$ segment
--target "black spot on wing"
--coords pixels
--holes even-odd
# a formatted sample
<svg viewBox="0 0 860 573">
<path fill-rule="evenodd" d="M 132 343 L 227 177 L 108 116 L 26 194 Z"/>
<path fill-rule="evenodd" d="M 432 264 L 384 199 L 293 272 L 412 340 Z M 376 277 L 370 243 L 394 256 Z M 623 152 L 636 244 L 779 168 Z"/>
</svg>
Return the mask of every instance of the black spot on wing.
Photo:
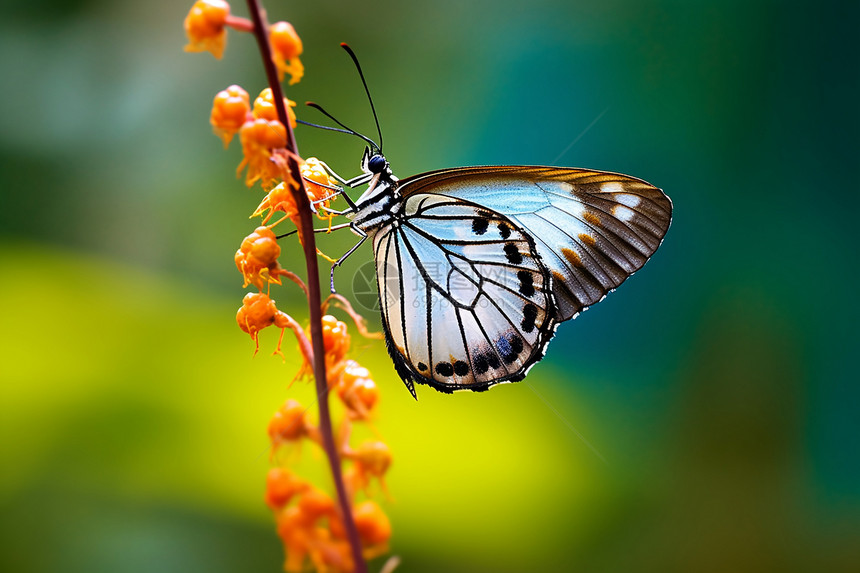
<svg viewBox="0 0 860 573">
<path fill-rule="evenodd" d="M 454 373 L 454 369 L 452 365 L 448 362 L 440 362 L 436 364 L 435 369 L 436 373 L 444 377 L 451 377 Z"/>
<path fill-rule="evenodd" d="M 511 347 L 512 351 L 518 356 L 522 353 L 524 349 L 524 345 L 522 339 L 517 335 L 512 335 L 509 340 Z"/>
<path fill-rule="evenodd" d="M 515 362 L 524 349 L 523 341 L 518 335 L 514 334 L 508 337 L 502 336 L 496 342 L 496 347 L 503 361 L 507 364 L 511 364 Z"/>
<path fill-rule="evenodd" d="M 520 282 L 519 292 L 525 296 L 532 297 L 535 293 L 534 284 L 533 286 L 534 279 L 533 275 L 528 271 L 524 270 L 517 271 L 517 276 Z"/>
<path fill-rule="evenodd" d="M 478 354 L 473 357 L 474 370 L 476 374 L 481 375 L 485 374 L 489 369 L 489 363 L 486 356 L 483 354 Z"/>
<path fill-rule="evenodd" d="M 453 367 L 454 373 L 460 376 L 466 376 L 469 372 L 469 366 L 466 362 L 458 360 L 454 362 Z"/>
<path fill-rule="evenodd" d="M 485 234 L 488 228 L 489 222 L 487 218 L 479 216 L 472 220 L 472 231 L 477 235 L 481 235 Z"/>
<path fill-rule="evenodd" d="M 501 222 L 498 224 L 498 228 L 501 238 L 505 240 L 511 235 L 511 227 L 505 222 Z"/>
<path fill-rule="evenodd" d="M 531 333 L 535 327 L 535 322 L 538 315 L 538 308 L 534 304 L 528 303 L 523 307 L 523 315 L 524 317 L 521 323 L 521 327 L 525 333 Z"/>
<path fill-rule="evenodd" d="M 504 248 L 504 250 L 507 260 L 512 264 L 517 265 L 521 264 L 523 260 L 522 255 L 519 251 L 517 245 L 513 243 L 507 243 Z"/>
</svg>

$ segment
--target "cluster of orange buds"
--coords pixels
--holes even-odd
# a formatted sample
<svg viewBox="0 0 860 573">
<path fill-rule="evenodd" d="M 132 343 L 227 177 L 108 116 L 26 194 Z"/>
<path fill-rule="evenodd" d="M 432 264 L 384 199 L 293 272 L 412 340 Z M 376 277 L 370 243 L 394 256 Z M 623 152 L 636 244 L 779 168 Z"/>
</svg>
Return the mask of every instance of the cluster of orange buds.
<svg viewBox="0 0 860 573">
<path fill-rule="evenodd" d="M 378 408 L 379 391 L 369 371 L 347 356 L 351 340 L 346 324 L 327 313 L 322 320 L 327 386 L 343 409 L 334 448 L 331 447 L 332 429 L 316 425 L 305 407 L 293 399 L 287 400 L 271 419 L 268 426 L 272 460 L 283 461 L 282 451 L 299 448 L 305 440 L 317 445 L 339 461 L 347 496 L 338 504 L 333 497 L 284 466 L 272 467 L 267 478 L 265 501 L 275 514 L 278 534 L 286 548 L 285 571 L 292 572 L 306 571 L 310 565 L 322 573 L 348 573 L 355 569 L 351 540 L 367 560 L 387 552 L 392 527 L 383 509 L 370 497 L 377 490 L 387 495 L 384 479 L 393 459 L 390 450 L 370 424 Z M 210 115 L 211 126 L 226 148 L 238 134 L 244 156 L 236 172 L 250 189 L 258 182 L 267 194 L 251 216 L 262 216 L 262 224 L 243 240 L 233 259 L 247 286 L 252 285 L 258 292 L 247 293 L 235 318 L 240 328 L 250 336 L 259 350 L 259 333 L 270 325 L 282 329 L 275 353 L 280 354 L 286 328 L 293 330 L 303 362 L 297 378 L 312 371 L 313 351 L 309 336 L 297 321 L 279 309 L 270 295 L 270 287 L 287 277 L 309 294 L 302 280 L 279 265 L 280 248 L 273 228 L 287 218 L 298 224 L 299 211 L 294 194 L 303 184 L 313 212 L 331 225 L 330 202 L 342 191 L 324 163 L 315 158 L 303 160 L 287 148 L 289 130 L 296 126 L 295 103 L 284 98 L 289 127 L 280 122 L 273 90 L 267 87 L 252 101 L 247 91 L 236 84 L 216 93 Z M 224 51 L 227 28 L 248 32 L 256 31 L 252 22 L 232 15 L 229 4 L 223 0 L 197 0 L 184 22 L 189 40 L 186 51 L 209 51 L 219 59 Z M 289 73 L 291 84 L 298 82 L 305 71 L 300 60 L 303 45 L 291 23 L 278 22 L 270 26 L 268 36 L 273 60 L 281 80 Z M 354 446 L 350 443 L 355 423 L 369 427 L 377 438 Z M 362 335 L 368 336 L 363 320 L 343 297 L 331 295 L 353 319 Z M 342 507 L 349 506 L 359 537 L 347 535 Z M 298 162 L 301 181 L 295 180 L 289 165 L 294 159 Z M 276 213 L 284 214 L 273 223 L 268 223 Z"/>
<path fill-rule="evenodd" d="M 341 520 L 334 502 L 331 497 L 308 482 L 296 476 L 287 469 L 277 467 L 271 469 L 267 477 L 266 502 L 276 515 L 278 534 L 286 546 L 285 572 L 299 572 L 307 570 L 308 561 L 320 572 L 336 573 L 353 571 L 352 558 Z M 376 557 L 387 551 L 387 543 L 391 534 L 390 523 L 378 504 L 371 500 L 366 500 L 355 505 L 353 509 L 355 522 L 366 560 Z"/>
<path fill-rule="evenodd" d="M 330 222 L 333 217 L 328 210 L 330 202 L 340 190 L 336 185 L 336 181 L 330 176 L 319 159 L 312 157 L 301 162 L 301 175 L 304 180 L 308 198 L 316 213 L 319 218 Z M 297 224 L 298 209 L 291 191 L 286 182 L 282 182 L 270 190 L 251 216 L 261 216 L 263 225 L 267 223 L 276 212 L 284 212 L 283 216 L 272 224 L 273 227 L 285 219 L 289 219 Z"/>
<path fill-rule="evenodd" d="M 290 180 L 286 167 L 286 129 L 278 119 L 271 89 L 266 87 L 255 100 L 253 106 L 238 131 L 243 153 L 243 160 L 237 168 L 237 177 L 247 168 L 245 183 L 250 188 L 259 180 L 264 189 L 270 189 L 286 178 Z M 295 102 L 284 99 L 292 129 L 296 124 L 296 118 L 293 109 Z M 225 126 L 212 124 L 216 131 L 225 129 Z M 217 95 L 213 107 L 213 117 L 218 101 Z"/>
<path fill-rule="evenodd" d="M 253 24 L 250 20 L 231 15 L 230 4 L 224 0 L 197 0 L 185 18 L 184 28 L 189 41 L 184 50 L 191 52 L 209 51 L 219 60 L 222 56 L 226 46 L 227 28 L 250 33 L 253 29 Z M 291 23 L 280 21 L 269 26 L 269 40 L 272 50 L 272 59 L 279 73 L 279 79 L 282 81 L 285 73 L 291 74 L 290 85 L 298 83 L 304 75 L 304 69 L 299 57 L 303 50 L 302 42 Z"/>
<path fill-rule="evenodd" d="M 355 448 L 349 445 L 353 424 L 357 422 L 369 423 L 379 401 L 377 388 L 368 370 L 346 356 L 350 347 L 350 337 L 346 324 L 330 315 L 325 315 L 322 321 L 329 389 L 339 397 L 345 413 L 339 425 L 338 438 L 339 460 L 345 465 L 344 480 L 365 560 L 387 553 L 391 530 L 390 521 L 378 503 L 370 498 L 372 481 L 377 480 L 383 493 L 387 494 L 384 478 L 393 460 L 389 446 L 379 439 L 365 441 Z M 349 544 L 337 507 L 332 498 L 285 467 L 274 467 L 269 471 L 265 500 L 276 516 L 277 530 L 286 550 L 285 571 L 290 572 L 304 571 L 309 561 L 318 571 L 335 573 L 352 571 L 353 567 Z M 283 448 L 298 447 L 305 439 L 322 446 L 319 430 L 309 419 L 308 410 L 291 398 L 272 417 L 268 430 L 273 456 Z M 358 502 L 359 493 L 367 499 Z"/>
</svg>

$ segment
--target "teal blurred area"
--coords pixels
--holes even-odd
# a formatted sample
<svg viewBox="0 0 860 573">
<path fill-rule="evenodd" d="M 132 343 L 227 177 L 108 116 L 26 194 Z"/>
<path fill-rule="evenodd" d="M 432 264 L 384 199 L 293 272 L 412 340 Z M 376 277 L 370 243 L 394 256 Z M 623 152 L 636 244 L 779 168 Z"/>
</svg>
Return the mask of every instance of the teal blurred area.
<svg viewBox="0 0 860 573">
<path fill-rule="evenodd" d="M 375 128 L 360 82 L 338 42 L 350 42 L 362 61 L 385 134 L 385 153 L 399 177 L 451 165 L 556 164 L 625 172 L 659 185 L 675 200 L 675 219 L 662 248 L 645 268 L 602 304 L 561 328 L 545 359 L 524 382 L 477 394 L 442 395 L 424 387 L 413 402 L 379 344 L 353 336 L 354 354 L 372 370 L 383 394 L 376 426 L 394 452 L 386 509 L 393 523 L 392 551 L 404 560 L 398 571 L 850 572 L 860 565 L 860 427 L 858 262 L 860 51 L 856 43 L 860 6 L 855 2 L 611 0 L 602 2 L 268 2 L 270 18 L 291 20 L 304 41 L 306 78 L 287 92 L 291 100 L 315 100 L 350 126 L 372 135 Z M 279 571 L 284 558 L 262 495 L 269 460 L 265 425 L 285 398 L 313 400 L 306 383 L 289 384 L 300 363 L 290 342 L 284 360 L 270 356 L 278 332 L 264 332 L 259 356 L 233 319 L 244 292 L 232 259 L 261 195 L 235 179 L 238 144 L 225 151 L 207 124 L 212 95 L 235 82 L 254 94 L 266 85 L 253 39 L 231 32 L 224 60 L 184 52 L 183 20 L 191 2 L 38 1 L 5 5 L 0 25 L 0 72 L 4 113 L 0 114 L 0 353 L 0 570 L 11 572 Z M 296 133 L 303 156 L 320 156 L 344 176 L 357 174 L 361 141 L 300 126 Z M 365 247 L 338 274 L 345 294 L 372 253 Z M 283 310 L 302 318 L 304 300 L 295 288 L 272 291 Z M 347 233 L 320 238 L 326 254 L 343 253 L 355 239 Z M 280 262 L 302 272 L 301 250 L 287 242 Z M 325 461 L 308 446 L 297 463 L 311 473 Z M 299 117 L 318 122 L 323 118 L 300 106 Z"/>
</svg>

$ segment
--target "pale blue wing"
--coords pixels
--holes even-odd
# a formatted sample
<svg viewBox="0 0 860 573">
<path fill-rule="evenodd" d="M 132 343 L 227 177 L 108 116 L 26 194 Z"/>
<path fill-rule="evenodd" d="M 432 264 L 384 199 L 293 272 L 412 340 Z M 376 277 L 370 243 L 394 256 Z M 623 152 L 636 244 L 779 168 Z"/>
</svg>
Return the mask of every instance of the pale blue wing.
<svg viewBox="0 0 860 573">
<path fill-rule="evenodd" d="M 645 264 L 661 243 L 671 222 L 672 202 L 661 190 L 641 180 L 624 175 L 590 170 L 547 167 L 470 167 L 430 172 L 405 179 L 399 182 L 399 191 L 406 197 L 427 193 L 470 201 L 506 217 L 534 238 L 542 263 L 552 274 L 558 321 L 568 320 L 599 301 Z"/>
<path fill-rule="evenodd" d="M 397 221 L 383 227 L 373 239 L 383 320 L 390 351 L 401 378 L 431 385 L 443 391 L 462 389 L 483 390 L 496 383 L 521 379 L 532 365 L 541 358 L 554 330 L 555 317 L 550 274 L 539 262 L 532 238 L 506 218 L 466 201 L 416 193 L 404 200 Z"/>
</svg>

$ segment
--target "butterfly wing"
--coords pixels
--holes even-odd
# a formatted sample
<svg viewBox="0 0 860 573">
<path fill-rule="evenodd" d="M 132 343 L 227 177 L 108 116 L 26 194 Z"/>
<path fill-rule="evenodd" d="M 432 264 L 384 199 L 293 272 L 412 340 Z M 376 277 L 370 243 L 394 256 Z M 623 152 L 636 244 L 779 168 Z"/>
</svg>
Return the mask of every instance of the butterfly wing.
<svg viewBox="0 0 860 573">
<path fill-rule="evenodd" d="M 405 199 L 395 220 L 378 231 L 373 240 L 383 320 L 390 352 L 400 375 L 412 389 L 411 380 L 448 392 L 458 389 L 483 390 L 496 383 L 522 379 L 530 367 L 542 357 L 556 325 L 550 273 L 540 262 L 533 238 L 507 218 L 463 199 L 416 193 Z"/>
<path fill-rule="evenodd" d="M 641 180 L 621 174 L 581 169 L 503 166 L 455 168 L 425 173 L 399 181 L 399 192 L 407 198 L 414 194 L 434 194 L 473 202 L 501 214 L 534 237 L 539 256 L 552 277 L 558 321 L 568 320 L 602 299 L 647 262 L 662 242 L 671 222 L 672 201 L 659 189 Z"/>
</svg>

